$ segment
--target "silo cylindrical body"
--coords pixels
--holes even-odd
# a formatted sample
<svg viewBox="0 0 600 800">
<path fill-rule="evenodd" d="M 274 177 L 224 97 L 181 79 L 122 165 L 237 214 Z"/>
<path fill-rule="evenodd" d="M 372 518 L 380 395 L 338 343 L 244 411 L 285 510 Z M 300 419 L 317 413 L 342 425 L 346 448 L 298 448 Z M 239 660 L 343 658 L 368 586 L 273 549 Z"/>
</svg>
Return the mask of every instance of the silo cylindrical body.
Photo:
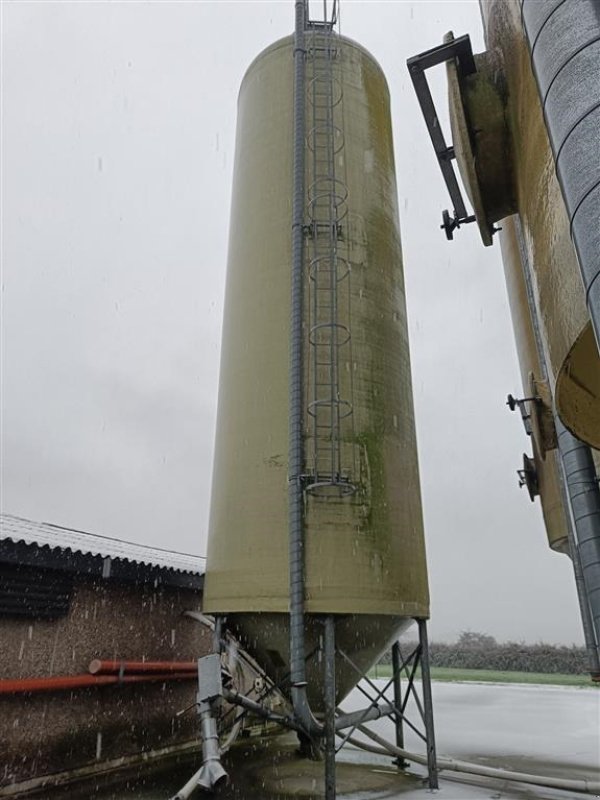
<svg viewBox="0 0 600 800">
<path fill-rule="evenodd" d="M 551 388 L 557 412 L 570 432 L 594 448 L 600 447 L 600 360 L 588 310 L 593 291 L 582 281 L 582 268 L 591 280 L 598 269 L 597 255 L 588 266 L 579 263 L 585 250 L 589 257 L 590 241 L 598 235 L 597 224 L 582 231 L 579 258 L 574 241 L 581 222 L 581 212 L 600 197 L 598 185 L 590 192 L 585 181 L 598 181 L 600 139 L 592 134 L 600 100 L 600 84 L 592 67 L 599 46 L 593 28 L 600 30 L 597 7 L 593 0 L 548 1 L 542 4 L 533 0 L 487 0 L 481 4 L 487 47 L 500 59 L 506 90 L 505 117 L 510 134 L 510 144 L 504 153 L 504 161 L 513 174 L 514 209 L 521 217 L 523 255 L 529 262 Z M 521 256 L 515 248 L 505 247 L 502 252 L 507 272 L 521 272 Z M 581 184 L 579 191 L 584 200 L 577 215 L 565 206 L 565 191 Z M 500 232 L 500 239 L 511 237 L 510 233 Z M 562 137 L 557 139 L 558 122 Z M 516 306 L 509 291 L 509 301 Z"/>
<path fill-rule="evenodd" d="M 594 448 L 600 447 L 600 359 L 587 306 L 592 296 L 581 277 L 596 274 L 598 265 L 580 263 L 582 253 L 589 257 L 591 229 L 577 235 L 573 221 L 578 216 L 564 202 L 576 191 L 586 196 L 586 181 L 596 181 L 599 139 L 589 135 L 589 123 L 597 113 L 600 85 L 588 68 L 595 50 L 593 1 L 480 0 L 487 50 L 474 56 L 475 71 L 467 75 L 460 72 L 453 60 L 448 65 L 450 112 L 454 149 L 465 187 L 474 208 L 485 245 L 492 243 L 492 231 L 500 242 L 523 386 L 521 397 L 536 399 L 526 401 L 536 473 L 532 491 L 539 494 L 551 548 L 568 552 L 568 512 L 561 484 L 554 415 L 577 437 Z M 582 20 L 580 29 L 568 22 L 574 18 Z M 555 134 L 560 129 L 564 138 L 559 141 Z"/>
<path fill-rule="evenodd" d="M 502 98 L 501 135 L 491 161 L 504 166 L 510 182 L 491 183 L 479 195 L 485 205 L 496 207 L 498 193 L 511 199 L 499 232 L 508 293 L 529 416 L 527 422 L 531 434 L 535 468 L 533 485 L 530 472 L 527 486 L 540 494 L 550 547 L 573 556 L 577 589 L 591 670 L 596 671 L 599 609 L 600 497 L 596 480 L 600 459 L 600 355 L 598 348 L 600 317 L 600 263 L 598 258 L 600 203 L 600 84 L 597 67 L 600 50 L 600 15 L 597 0 L 480 0 L 487 52 L 474 59 L 492 66 L 483 84 Z M 471 139 L 476 141 L 487 124 L 485 103 L 480 103 L 481 116 Z M 478 172 L 487 155 L 483 149 L 478 154 Z"/>
<path fill-rule="evenodd" d="M 414 617 L 428 617 L 429 605 L 395 175 L 388 89 L 380 67 L 360 45 L 338 36 L 328 101 L 333 111 L 329 123 L 335 178 L 324 182 L 319 176 L 320 80 L 307 62 L 306 191 L 307 197 L 304 294 L 304 370 L 305 460 L 307 476 L 340 476 L 348 490 L 306 491 L 304 514 L 305 596 L 307 655 L 319 638 L 319 615 L 335 613 L 338 643 L 361 668 L 367 668 Z M 281 677 L 288 665 L 289 564 L 288 559 L 288 443 L 293 104 L 293 42 L 291 37 L 275 43 L 257 57 L 243 79 L 239 101 L 217 425 L 204 607 L 207 612 L 225 614 L 229 623 L 272 676 Z M 320 247 L 319 199 L 324 191 L 337 198 L 335 242 L 335 326 L 323 322 L 333 296 L 318 273 L 328 257 Z M 335 359 L 335 436 L 332 420 L 323 415 L 319 393 L 332 371 L 330 360 Z M 341 697 L 359 677 L 339 664 L 338 693 Z M 335 345 L 327 350 L 325 343 L 335 327 Z M 308 662 L 308 682 L 318 666 Z"/>
</svg>

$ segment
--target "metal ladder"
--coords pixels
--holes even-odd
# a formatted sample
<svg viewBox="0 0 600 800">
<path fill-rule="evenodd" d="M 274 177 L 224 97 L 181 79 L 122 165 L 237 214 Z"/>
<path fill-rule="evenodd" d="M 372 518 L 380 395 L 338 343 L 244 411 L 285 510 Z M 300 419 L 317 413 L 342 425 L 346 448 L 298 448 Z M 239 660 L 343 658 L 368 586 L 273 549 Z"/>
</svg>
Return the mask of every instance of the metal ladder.
<svg viewBox="0 0 600 800">
<path fill-rule="evenodd" d="M 309 396 L 307 405 L 310 441 L 307 463 L 309 473 L 306 488 L 312 494 L 350 495 L 356 489 L 351 481 L 352 463 L 344 463 L 343 437 L 352 433 L 351 417 L 353 413 L 352 397 L 342 397 L 340 379 L 340 362 L 351 361 L 351 335 L 349 310 L 344 314 L 340 297 L 343 292 L 349 304 L 350 266 L 341 246 L 342 222 L 348 211 L 347 201 L 348 191 L 342 176 L 336 173 L 336 161 L 343 159 L 344 137 L 341 122 L 342 84 L 337 67 L 340 54 L 338 39 L 331 23 L 309 22 L 307 42 L 308 106 L 308 133 L 307 137 L 309 176 L 308 189 L 309 279 Z"/>
</svg>

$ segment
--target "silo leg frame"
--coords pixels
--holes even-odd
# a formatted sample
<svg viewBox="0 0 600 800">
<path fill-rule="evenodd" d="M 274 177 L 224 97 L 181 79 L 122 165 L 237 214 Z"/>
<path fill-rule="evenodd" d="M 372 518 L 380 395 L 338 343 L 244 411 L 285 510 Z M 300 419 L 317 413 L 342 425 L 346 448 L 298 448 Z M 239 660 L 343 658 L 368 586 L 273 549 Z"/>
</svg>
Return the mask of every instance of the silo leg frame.
<svg viewBox="0 0 600 800">
<path fill-rule="evenodd" d="M 347 742 L 352 742 L 352 735 L 357 728 L 362 729 L 367 722 L 386 717 L 391 717 L 395 721 L 397 747 L 403 746 L 403 724 L 408 725 L 426 744 L 426 757 L 418 760 L 427 765 L 429 789 L 437 789 L 438 785 L 427 631 L 426 619 L 418 619 L 419 643 L 405 660 L 402 656 L 399 644 L 395 643 L 393 650 L 393 675 L 383 689 L 379 689 L 335 642 L 335 616 L 329 615 L 324 618 L 324 630 L 322 651 L 324 666 L 323 684 L 324 722 L 316 730 L 314 724 L 309 730 L 304 726 L 304 735 L 314 739 L 322 738 L 325 752 L 325 800 L 336 800 L 336 755 Z M 335 705 L 335 657 L 343 659 L 355 670 L 360 680 L 356 688 L 371 702 L 367 707 L 350 713 L 344 713 Z M 405 709 L 411 694 L 414 698 L 425 728 L 423 732 L 405 717 Z M 421 668 L 423 699 L 421 703 L 414 685 L 415 674 L 420 664 Z M 315 720 L 308 704 L 305 685 L 301 687 L 306 704 L 303 715 Z M 403 671 L 409 680 L 403 698 L 401 676 Z M 403 769 L 407 763 L 398 753 L 394 753 L 399 768 Z M 393 702 L 386 697 L 386 692 L 393 686 L 394 695 Z M 335 736 L 342 740 L 336 748 Z M 295 708 L 295 718 L 302 719 Z M 364 687 L 365 682 L 371 690 L 372 694 Z"/>
<path fill-rule="evenodd" d="M 344 651 L 335 645 L 335 616 L 329 615 L 324 618 L 324 630 L 322 651 L 324 667 L 323 683 L 324 719 L 318 730 L 304 728 L 304 736 L 323 741 L 325 756 L 325 800 L 336 800 L 336 777 L 335 756 L 347 742 L 355 743 L 352 738 L 355 730 L 362 729 L 365 723 L 388 716 L 394 720 L 396 732 L 396 747 L 403 748 L 403 725 L 407 725 L 422 739 L 426 747 L 426 756 L 417 760 L 427 765 L 429 789 L 437 789 L 438 785 L 427 631 L 426 619 L 418 619 L 419 643 L 407 658 L 403 658 L 398 642 L 393 646 L 393 675 L 382 690 L 362 671 Z M 343 659 L 355 670 L 360 679 L 357 688 L 369 701 L 368 707 L 349 713 L 343 713 L 335 704 L 335 657 Z M 424 730 L 420 730 L 405 716 L 407 702 L 412 695 L 420 714 Z M 422 689 L 423 699 L 419 698 L 413 681 L 419 665 L 421 667 Z M 394 753 L 398 767 L 402 769 L 408 764 L 398 753 Z M 402 672 L 408 680 L 403 696 L 402 687 Z M 393 702 L 385 695 L 393 687 Z M 342 740 L 336 748 L 335 736 Z"/>
<path fill-rule="evenodd" d="M 356 688 L 371 702 L 365 709 L 346 714 L 338 708 L 334 726 L 336 735 L 341 741 L 334 752 L 338 752 L 347 743 L 358 744 L 353 735 L 356 730 L 364 732 L 366 722 L 389 716 L 395 723 L 396 751 L 392 753 L 388 749 L 387 754 L 396 755 L 395 762 L 399 769 L 403 769 L 409 765 L 404 755 L 404 725 L 412 729 L 425 745 L 426 755 L 412 759 L 427 766 L 427 781 L 430 789 L 438 789 L 438 772 L 436 756 L 428 640 L 426 619 L 417 618 L 419 641 L 416 647 L 404 658 L 398 641 L 392 646 L 392 676 L 382 688 L 378 687 L 352 660 L 340 647 L 335 648 L 335 653 L 349 664 L 362 679 Z M 406 717 L 406 706 L 412 696 L 421 718 L 422 730 Z M 422 699 L 415 688 L 415 677 L 419 666 L 421 670 Z M 391 687 L 393 691 L 393 701 L 386 696 Z M 335 792 L 326 795 L 327 800 L 334 800 Z M 407 680 L 404 688 L 403 677 Z"/>
<path fill-rule="evenodd" d="M 600 782 L 588 779 L 566 779 L 506 770 L 462 761 L 446 756 L 437 756 L 434 739 L 428 643 L 425 620 L 417 620 L 419 627 L 419 646 L 404 660 L 397 642 L 392 649 L 393 677 L 381 691 L 366 677 L 366 681 L 376 693 L 372 701 L 374 707 L 393 681 L 394 685 L 394 708 L 391 713 L 396 719 L 396 741 L 395 745 L 363 724 L 369 718 L 366 714 L 363 721 L 357 721 L 351 730 L 343 737 L 345 742 L 371 753 L 395 756 L 398 767 L 405 766 L 410 761 L 427 767 L 430 788 L 438 788 L 438 772 L 449 771 L 486 778 L 552 788 L 596 796 L 600 796 Z M 424 739 L 427 749 L 426 756 L 408 752 L 403 747 L 403 722 Z M 404 712 L 411 693 L 420 712 L 425 728 L 425 737 L 406 719 Z M 419 661 L 421 666 L 423 705 L 421 704 L 413 682 Z M 399 679 L 403 672 L 407 677 L 408 681 L 403 698 Z M 355 729 L 372 741 L 374 745 L 352 736 Z"/>
<path fill-rule="evenodd" d="M 346 743 L 351 741 L 354 731 L 363 727 L 367 723 L 387 716 L 394 720 L 396 732 L 396 747 L 403 747 L 403 725 L 410 727 L 426 745 L 425 757 L 417 757 L 418 762 L 427 765 L 429 789 L 437 789 L 438 785 L 427 630 L 427 620 L 418 618 L 419 643 L 405 659 L 397 642 L 393 648 L 393 675 L 382 690 L 369 678 L 335 642 L 335 616 L 328 615 L 323 618 L 323 641 L 322 645 L 324 718 L 322 723 L 315 720 L 319 727 L 308 729 L 300 723 L 297 713 L 284 723 L 314 742 L 317 747 L 322 742 L 325 758 L 325 800 L 336 800 L 336 755 Z M 335 664 L 336 657 L 345 660 L 356 672 L 360 679 L 357 689 L 369 700 L 369 706 L 346 714 L 336 707 Z M 421 717 L 422 730 L 408 719 L 405 712 L 408 701 L 412 695 Z M 420 666 L 422 681 L 422 700 L 418 694 L 413 681 Z M 393 752 L 397 766 L 402 770 L 408 763 Z M 393 701 L 385 695 L 393 687 Z M 407 680 L 403 693 L 403 673 Z M 315 719 L 307 704 L 307 709 L 311 719 Z M 336 747 L 336 737 L 342 740 Z"/>
<path fill-rule="evenodd" d="M 242 710 L 232 723 L 238 727 L 242 717 L 248 713 L 278 724 L 310 739 L 317 748 L 322 745 L 325 756 L 325 776 L 326 800 L 336 800 L 336 781 L 335 756 L 347 742 L 355 743 L 351 736 L 357 729 L 361 731 L 365 723 L 388 716 L 394 719 L 396 727 L 396 746 L 403 746 L 403 724 L 409 725 L 427 744 L 427 756 L 424 760 L 429 768 L 429 787 L 437 788 L 431 691 L 424 691 L 422 704 L 415 691 L 414 677 L 420 663 L 424 685 L 429 684 L 428 655 L 425 620 L 419 620 L 419 644 L 404 660 L 398 644 L 394 645 L 394 675 L 381 691 L 335 643 L 335 619 L 332 614 L 323 618 L 324 630 L 321 652 L 324 667 L 323 680 L 324 718 L 317 731 L 307 731 L 294 715 L 276 714 L 263 704 L 267 696 L 281 688 L 269 682 L 258 701 L 222 685 L 220 673 L 215 666 L 226 640 L 221 618 L 217 617 L 214 622 L 203 617 L 200 621 L 211 624 L 214 629 L 213 653 L 199 660 L 199 687 L 197 706 L 200 719 L 203 759 L 202 766 L 171 800 L 187 800 L 198 787 L 209 791 L 226 779 L 226 774 L 219 760 L 227 748 L 219 747 L 212 702 L 219 697 Z M 371 690 L 372 695 L 360 684 L 358 688 L 370 701 L 368 707 L 345 714 L 335 707 L 335 660 L 337 656 L 348 662 Z M 425 726 L 424 734 L 405 717 L 405 708 L 411 693 L 415 699 Z M 401 672 L 406 675 L 408 682 L 402 695 Z M 393 683 L 394 701 L 390 701 L 385 695 Z M 402 768 L 407 763 L 396 758 L 397 765 Z M 341 737 L 341 743 L 336 748 L 336 737 Z M 314 657 L 318 650 L 308 656 Z"/>
</svg>

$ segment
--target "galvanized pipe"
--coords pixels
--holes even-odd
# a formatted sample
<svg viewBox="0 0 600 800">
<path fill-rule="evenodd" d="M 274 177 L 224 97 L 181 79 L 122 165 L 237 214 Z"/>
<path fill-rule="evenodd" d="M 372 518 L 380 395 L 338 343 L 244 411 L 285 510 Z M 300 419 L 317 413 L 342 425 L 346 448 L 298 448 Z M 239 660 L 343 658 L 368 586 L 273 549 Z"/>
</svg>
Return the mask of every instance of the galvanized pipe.
<svg viewBox="0 0 600 800">
<path fill-rule="evenodd" d="M 572 521 L 569 514 L 567 529 L 569 551 L 573 567 L 579 605 L 584 633 L 589 672 L 594 682 L 600 680 L 600 660 L 595 632 L 586 590 L 581 559 Z M 563 479 L 561 483 L 561 488 L 566 496 L 566 502 L 570 507 L 570 502 Z"/>
<path fill-rule="evenodd" d="M 439 771 L 446 770 L 492 778 L 560 789 L 564 791 L 572 791 L 590 794 L 597 796 L 600 792 L 600 781 L 594 781 L 586 779 L 565 779 L 505 770 L 458 760 L 444 756 L 437 758 L 436 764 Z M 379 754 L 395 755 L 399 758 L 405 758 L 422 765 L 427 765 L 427 758 L 396 747 L 379 735 L 365 726 L 360 725 L 357 729 L 380 746 L 375 748 L 353 737 L 349 741 L 356 747 Z"/>
<path fill-rule="evenodd" d="M 170 800 L 188 800 L 198 787 L 198 781 L 205 766 L 200 767 L 186 783 Z"/>
<path fill-rule="evenodd" d="M 395 706 L 391 704 L 385 704 L 381 705 L 373 704 L 370 707 L 345 714 L 341 714 L 336 718 L 335 725 L 335 730 L 338 731 L 351 727 L 357 727 L 363 723 L 394 715 L 396 712 Z"/>
<path fill-rule="evenodd" d="M 234 705 L 238 705 L 250 712 L 260 717 L 269 721 L 275 722 L 291 729 L 298 730 L 298 725 L 289 717 L 272 712 L 268 708 L 236 691 L 224 689 L 223 694 L 226 701 Z"/>
<path fill-rule="evenodd" d="M 321 733 L 323 728 L 313 717 L 307 698 L 306 683 L 304 629 L 304 595 L 305 589 L 303 513 L 304 497 L 303 475 L 304 469 L 303 339 L 304 243 L 305 187 L 305 150 L 306 146 L 305 123 L 306 84 L 305 79 L 305 32 L 307 17 L 307 0 L 295 0 L 294 66 L 292 234 L 289 375 L 289 434 L 288 499 L 290 620 L 290 668 L 292 701 L 296 717 L 308 734 Z"/>
<path fill-rule="evenodd" d="M 600 642 L 600 491 L 594 463 L 589 447 L 574 437 L 557 418 L 556 422 L 559 449 L 567 488 L 569 494 L 575 527 L 575 533 L 585 587 L 593 624 L 596 642 Z"/>
<path fill-rule="evenodd" d="M 197 785 L 203 789 L 210 791 L 227 781 L 227 774 L 220 761 L 220 751 L 216 720 L 208 702 L 200 713 L 203 764 L 198 774 Z"/>
<path fill-rule="evenodd" d="M 293 168 L 291 290 L 291 322 L 289 378 L 289 435 L 288 500 L 290 592 L 290 658 L 293 706 L 301 705 L 301 684 L 305 683 L 304 618 L 304 584 L 303 475 L 304 457 L 303 432 L 303 289 L 304 254 L 305 161 L 305 56 L 304 41 L 305 19 L 305 0 L 298 0 L 295 5 Z"/>
<path fill-rule="evenodd" d="M 567 514 L 567 532 L 570 550 L 586 648 L 588 654 L 589 668 L 592 678 L 600 672 L 599 639 L 593 623 L 588 595 L 583 572 L 577 537 L 574 528 L 576 524 L 573 518 L 571 500 L 567 477 L 563 470 L 560 476 L 561 491 Z M 520 254 L 531 321 L 537 353 L 543 378 L 548 381 L 547 361 L 541 333 L 530 265 L 520 219 L 517 215 L 514 221 L 514 227 Z M 553 416 L 557 432 L 563 427 L 555 410 Z M 561 446 L 560 437 L 558 442 L 559 454 L 562 462 L 561 448 L 566 442 L 564 438 Z"/>
<path fill-rule="evenodd" d="M 546 0 L 522 0 L 522 19 L 531 54 L 532 63 L 556 165 L 556 170 L 569 218 L 572 236 L 579 262 L 587 305 L 597 341 L 600 347 L 600 228 L 600 138 L 600 81 L 597 76 L 600 59 L 600 5 L 598 0 Z"/>
</svg>

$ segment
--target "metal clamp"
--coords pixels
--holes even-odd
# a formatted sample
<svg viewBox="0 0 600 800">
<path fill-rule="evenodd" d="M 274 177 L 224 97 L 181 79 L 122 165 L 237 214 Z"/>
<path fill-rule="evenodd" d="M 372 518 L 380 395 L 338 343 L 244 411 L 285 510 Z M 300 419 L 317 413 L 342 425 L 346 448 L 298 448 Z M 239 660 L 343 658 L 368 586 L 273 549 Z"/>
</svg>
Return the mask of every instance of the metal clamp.
<svg viewBox="0 0 600 800">
<path fill-rule="evenodd" d="M 531 501 L 533 502 L 540 493 L 538 472 L 536 465 L 535 458 L 530 457 L 523 453 L 523 468 L 517 471 L 519 482 L 519 488 L 526 487 Z"/>
<path fill-rule="evenodd" d="M 443 177 L 453 204 L 453 215 L 447 210 L 443 211 L 441 228 L 445 231 L 448 241 L 453 239 L 454 231 L 462 225 L 476 221 L 476 217 L 467 213 L 452 161 L 456 156 L 453 146 L 448 146 L 444 137 L 425 73 L 427 69 L 450 60 L 455 60 L 460 77 L 477 72 L 469 35 L 464 35 L 458 38 L 426 51 L 407 60 L 407 65 Z"/>
<path fill-rule="evenodd" d="M 530 402 L 539 403 L 540 399 L 536 396 L 521 398 L 515 398 L 512 394 L 508 394 L 506 404 L 512 412 L 518 408 L 520 412 L 525 431 L 528 436 L 532 436 L 532 429 L 531 420 L 532 414 L 528 410 L 525 404 Z"/>
</svg>

